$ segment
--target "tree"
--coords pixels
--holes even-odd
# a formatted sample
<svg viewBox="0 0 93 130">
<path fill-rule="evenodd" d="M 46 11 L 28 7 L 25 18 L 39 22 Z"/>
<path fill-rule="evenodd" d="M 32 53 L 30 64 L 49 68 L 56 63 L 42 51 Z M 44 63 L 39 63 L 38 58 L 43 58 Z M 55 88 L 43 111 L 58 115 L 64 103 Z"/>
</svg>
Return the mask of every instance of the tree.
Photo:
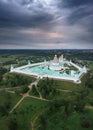
<svg viewBox="0 0 93 130">
<path fill-rule="evenodd" d="M 0 77 L 0 83 L 2 80 L 3 76 L 1 74 Z"/>
<path fill-rule="evenodd" d="M 85 98 L 81 98 L 83 97 L 82 94 L 78 94 L 75 101 L 75 107 L 74 107 L 77 112 L 83 112 L 85 107 L 86 102 Z"/>
<path fill-rule="evenodd" d="M 91 71 L 90 71 L 86 74 L 85 85 L 88 89 L 89 88 L 93 89 L 93 72 Z"/>
<path fill-rule="evenodd" d="M 8 124 L 8 129 L 11 130 L 17 130 L 18 126 L 18 124 L 16 118 L 12 117 L 10 117 L 9 119 L 8 117 L 7 126 Z"/>
<path fill-rule="evenodd" d="M 81 126 L 84 128 L 89 128 L 90 126 L 90 120 L 85 116 L 84 115 L 81 119 Z"/>
<path fill-rule="evenodd" d="M 40 130 L 46 130 L 46 118 L 42 115 L 38 118 L 40 118 L 40 124 L 41 122 Z"/>
<path fill-rule="evenodd" d="M 2 81 L 3 77 L 3 76 L 7 71 L 7 69 L 3 67 L 0 67 L 0 83 Z"/>
<path fill-rule="evenodd" d="M 33 85 L 32 88 L 32 90 L 31 90 L 33 94 L 37 96 L 38 94 L 37 90 L 36 89 L 35 85 Z"/>
<path fill-rule="evenodd" d="M 28 86 L 31 82 L 32 80 L 30 76 L 22 75 L 23 74 L 10 73 L 6 73 L 8 74 L 4 75 L 4 81 L 5 85 L 9 86 L 10 87 L 15 87 L 20 85 L 24 85 Z"/>
<path fill-rule="evenodd" d="M 46 78 L 45 80 L 40 81 L 38 85 L 39 89 L 39 90 L 44 98 L 48 97 L 49 95 L 50 98 L 55 95 L 57 94 L 57 92 L 53 84 L 51 84 L 55 81 L 48 79 L 50 78 Z"/>
<path fill-rule="evenodd" d="M 30 89 L 26 86 L 23 86 L 21 90 L 21 93 L 25 93 Z"/>
<path fill-rule="evenodd" d="M 7 71 L 7 69 L 3 67 L 0 67 L 0 75 L 2 75 L 6 73 Z"/>
<path fill-rule="evenodd" d="M 68 102 L 65 102 L 64 106 L 65 104 L 65 112 L 67 116 L 70 112 L 72 108 L 73 107 L 69 107 L 72 105 Z"/>
<path fill-rule="evenodd" d="M 8 111 L 6 107 L 5 108 L 5 104 L 4 104 L 0 106 L 0 116 L 4 116 L 8 114 Z"/>
</svg>

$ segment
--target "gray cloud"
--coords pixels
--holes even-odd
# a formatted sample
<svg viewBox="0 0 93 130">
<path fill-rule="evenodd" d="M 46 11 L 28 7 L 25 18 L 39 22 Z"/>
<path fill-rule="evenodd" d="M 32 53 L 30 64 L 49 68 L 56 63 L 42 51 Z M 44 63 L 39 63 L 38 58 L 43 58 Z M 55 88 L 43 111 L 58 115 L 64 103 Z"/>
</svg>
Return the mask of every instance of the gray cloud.
<svg viewBox="0 0 93 130">
<path fill-rule="evenodd" d="M 15 27 L 13 28 L 18 27 L 30 27 L 34 28 L 35 27 L 42 28 L 46 28 L 46 26 L 49 26 L 50 28 L 49 24 L 50 26 L 52 19 L 53 21 L 53 15 L 45 11 L 39 11 L 38 9 L 38 12 L 34 11 L 34 10 L 33 8 L 30 12 L 29 10 L 24 8 L 21 6 L 17 6 L 15 3 L 15 6 L 13 2 L 13 4 L 9 3 L 5 3 L 7 4 L 1 2 L 0 5 L 0 27 Z M 30 1 L 27 2 L 24 0 L 23 1 L 21 0 L 22 5 L 23 3 L 26 4 L 30 2 Z"/>
<path fill-rule="evenodd" d="M 73 31 L 79 30 L 77 34 L 73 35 L 78 43 L 85 44 L 85 43 L 90 44 L 91 44 L 92 48 L 93 46 L 93 28 L 92 24 L 93 18 L 93 1 L 91 0 L 76 0 L 78 1 L 74 0 L 59 0 L 58 4 L 58 8 L 59 6 L 60 10 L 63 10 L 64 8 L 68 10 L 69 12 L 69 13 L 65 19 L 66 25 L 71 27 L 76 29 Z M 81 30 L 82 28 L 82 32 Z"/>
<path fill-rule="evenodd" d="M 13 46 L 17 48 L 24 48 L 27 46 L 38 48 L 49 48 L 56 48 L 60 47 L 65 48 L 76 48 L 84 48 L 82 47 L 88 48 L 92 47 L 93 49 L 93 28 L 92 24 L 93 18 L 93 1 L 91 0 L 40 0 L 1 0 L 0 3 L 0 47 L 3 48 L 6 46 L 13 48 Z"/>
<path fill-rule="evenodd" d="M 60 8 L 64 8 L 62 7 L 67 8 L 75 8 L 86 5 L 90 5 L 93 4 L 93 1 L 91 0 L 59 0 L 58 5 Z"/>
</svg>

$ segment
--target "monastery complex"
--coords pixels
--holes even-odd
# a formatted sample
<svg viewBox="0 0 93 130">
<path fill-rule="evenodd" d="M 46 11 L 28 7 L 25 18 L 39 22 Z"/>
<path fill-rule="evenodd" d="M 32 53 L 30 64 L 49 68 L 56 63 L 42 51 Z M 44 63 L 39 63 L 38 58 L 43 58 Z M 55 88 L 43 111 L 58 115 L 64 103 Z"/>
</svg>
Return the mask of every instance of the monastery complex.
<svg viewBox="0 0 93 130">
<path fill-rule="evenodd" d="M 53 59 L 54 60 L 47 61 L 45 60 L 44 62 L 34 63 L 31 64 L 29 60 L 27 65 L 26 65 L 15 68 L 11 65 L 11 67 L 10 72 L 14 72 L 19 73 L 30 75 L 41 79 L 49 77 L 47 78 L 50 78 L 60 80 L 65 80 L 70 81 L 76 83 L 81 83 L 81 78 L 86 72 L 87 74 L 87 70 L 85 66 L 82 67 L 74 63 L 70 60 L 71 61 L 66 60 L 62 54 L 58 59 L 57 55 L 55 55 Z"/>
</svg>

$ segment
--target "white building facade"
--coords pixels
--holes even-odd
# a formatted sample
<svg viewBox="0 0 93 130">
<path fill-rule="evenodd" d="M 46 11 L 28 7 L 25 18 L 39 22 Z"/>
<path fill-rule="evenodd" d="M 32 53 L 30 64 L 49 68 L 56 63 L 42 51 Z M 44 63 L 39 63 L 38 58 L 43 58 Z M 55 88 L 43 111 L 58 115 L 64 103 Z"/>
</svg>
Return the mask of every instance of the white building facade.
<svg viewBox="0 0 93 130">
<path fill-rule="evenodd" d="M 80 67 L 80 66 L 72 62 L 71 60 L 69 61 L 64 58 L 62 54 L 58 59 L 57 55 L 55 55 L 53 59 L 54 60 L 48 61 L 45 60 L 44 62 L 36 63 L 31 64 L 29 60 L 27 65 L 26 65 L 15 68 L 11 65 L 10 73 L 11 72 L 13 72 L 25 74 L 37 77 L 38 78 L 48 78 L 46 77 L 60 80 L 65 80 L 70 81 L 76 83 L 81 83 L 81 78 L 86 72 L 87 74 L 87 69 L 84 65 L 84 67 Z"/>
</svg>

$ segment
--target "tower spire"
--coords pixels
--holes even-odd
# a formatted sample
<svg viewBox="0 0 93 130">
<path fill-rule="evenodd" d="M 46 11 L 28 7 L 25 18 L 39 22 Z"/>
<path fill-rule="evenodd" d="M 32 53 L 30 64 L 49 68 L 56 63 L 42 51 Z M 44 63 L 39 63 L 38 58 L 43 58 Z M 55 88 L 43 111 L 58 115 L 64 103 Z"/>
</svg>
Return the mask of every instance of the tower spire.
<svg viewBox="0 0 93 130">
<path fill-rule="evenodd" d="M 11 63 L 10 72 L 12 72 L 14 68 L 12 64 Z"/>
</svg>

